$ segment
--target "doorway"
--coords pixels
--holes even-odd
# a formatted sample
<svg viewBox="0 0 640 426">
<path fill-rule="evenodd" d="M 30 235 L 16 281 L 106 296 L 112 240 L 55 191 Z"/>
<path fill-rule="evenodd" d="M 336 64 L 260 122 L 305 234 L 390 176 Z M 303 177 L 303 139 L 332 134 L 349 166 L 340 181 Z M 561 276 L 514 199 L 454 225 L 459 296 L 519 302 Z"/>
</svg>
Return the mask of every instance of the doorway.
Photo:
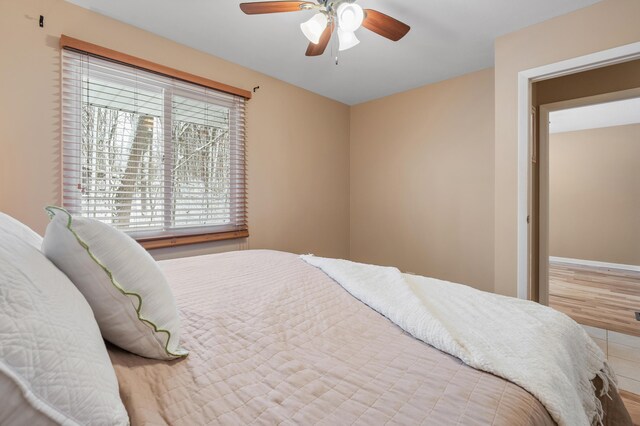
<svg viewBox="0 0 640 426">
<path fill-rule="evenodd" d="M 538 301 L 539 273 L 537 242 L 539 233 L 537 194 L 539 181 L 537 174 L 538 139 L 537 135 L 539 116 L 535 106 L 558 101 L 613 92 L 640 86 L 640 72 L 626 74 L 623 78 L 603 79 L 599 72 L 610 67 L 623 66 L 627 63 L 634 62 L 640 66 L 640 42 L 622 46 L 518 72 L 518 112 L 517 158 L 516 162 L 517 172 L 517 255 L 517 297 Z M 548 83 L 556 86 L 550 93 L 558 99 L 548 99 L 544 102 L 537 102 L 536 86 Z M 576 76 L 585 77 L 582 84 L 573 84 L 565 81 Z"/>
<path fill-rule="evenodd" d="M 640 311 L 640 88 L 548 104 L 540 106 L 539 219 L 539 301 L 563 312 L 582 324 L 640 337 L 640 322 L 636 320 L 635 313 Z"/>
</svg>

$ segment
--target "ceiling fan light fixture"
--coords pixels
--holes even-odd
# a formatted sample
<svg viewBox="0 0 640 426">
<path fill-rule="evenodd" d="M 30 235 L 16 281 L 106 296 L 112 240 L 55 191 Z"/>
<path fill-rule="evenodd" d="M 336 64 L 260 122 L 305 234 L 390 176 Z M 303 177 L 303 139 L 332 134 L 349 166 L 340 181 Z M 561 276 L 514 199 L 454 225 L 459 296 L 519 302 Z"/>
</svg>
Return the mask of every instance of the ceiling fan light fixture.
<svg viewBox="0 0 640 426">
<path fill-rule="evenodd" d="M 349 32 L 341 30 L 343 29 L 338 28 L 337 32 L 339 41 L 339 51 L 347 50 L 355 46 L 360 43 L 360 42 L 355 35 L 354 32 Z"/>
<path fill-rule="evenodd" d="M 306 37 L 311 43 L 318 44 L 318 43 L 323 32 L 327 26 L 328 21 L 326 15 L 322 13 L 318 13 L 307 21 L 299 25 L 303 33 Z"/>
<path fill-rule="evenodd" d="M 352 32 L 360 28 L 364 19 L 364 11 L 359 5 L 351 3 L 341 3 L 338 7 L 336 12 L 339 28 L 346 32 Z"/>
</svg>

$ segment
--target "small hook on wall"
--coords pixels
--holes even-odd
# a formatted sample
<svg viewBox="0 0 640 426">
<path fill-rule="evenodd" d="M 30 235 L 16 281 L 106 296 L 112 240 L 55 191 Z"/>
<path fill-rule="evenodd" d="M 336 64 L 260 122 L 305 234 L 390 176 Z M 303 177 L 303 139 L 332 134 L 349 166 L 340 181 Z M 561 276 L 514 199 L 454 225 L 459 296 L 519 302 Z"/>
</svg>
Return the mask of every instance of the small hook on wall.
<svg viewBox="0 0 640 426">
<path fill-rule="evenodd" d="M 45 16 L 41 15 L 39 17 L 39 27 L 42 28 L 44 27 L 44 17 Z"/>
<path fill-rule="evenodd" d="M 256 86 L 254 87 L 253 88 L 253 93 L 256 93 L 257 90 L 260 89 L 260 86 Z"/>
</svg>

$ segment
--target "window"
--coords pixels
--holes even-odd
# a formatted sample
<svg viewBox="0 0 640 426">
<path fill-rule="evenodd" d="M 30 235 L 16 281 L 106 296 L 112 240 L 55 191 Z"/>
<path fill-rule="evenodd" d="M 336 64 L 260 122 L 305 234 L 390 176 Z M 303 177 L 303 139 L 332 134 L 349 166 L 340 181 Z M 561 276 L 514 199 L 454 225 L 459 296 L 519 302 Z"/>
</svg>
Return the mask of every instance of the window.
<svg viewBox="0 0 640 426">
<path fill-rule="evenodd" d="M 97 219 L 110 224 L 141 240 L 158 239 L 175 239 L 180 236 L 213 234 L 246 237 L 247 224 L 246 219 L 244 131 L 245 98 L 78 51 L 63 48 L 62 59 L 63 173 L 63 205 L 73 214 Z"/>
</svg>

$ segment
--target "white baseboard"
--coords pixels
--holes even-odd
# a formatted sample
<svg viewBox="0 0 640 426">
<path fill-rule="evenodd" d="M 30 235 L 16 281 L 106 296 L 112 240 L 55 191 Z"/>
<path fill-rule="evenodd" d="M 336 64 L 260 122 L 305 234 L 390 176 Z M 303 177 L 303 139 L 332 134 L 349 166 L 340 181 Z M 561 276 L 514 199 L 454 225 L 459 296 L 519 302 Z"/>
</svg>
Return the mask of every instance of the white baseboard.
<svg viewBox="0 0 640 426">
<path fill-rule="evenodd" d="M 550 262 L 587 266 L 603 268 L 616 269 L 632 271 L 640 271 L 640 266 L 636 265 L 632 265 L 612 263 L 579 259 L 566 258 L 550 256 L 549 258 Z"/>
</svg>

